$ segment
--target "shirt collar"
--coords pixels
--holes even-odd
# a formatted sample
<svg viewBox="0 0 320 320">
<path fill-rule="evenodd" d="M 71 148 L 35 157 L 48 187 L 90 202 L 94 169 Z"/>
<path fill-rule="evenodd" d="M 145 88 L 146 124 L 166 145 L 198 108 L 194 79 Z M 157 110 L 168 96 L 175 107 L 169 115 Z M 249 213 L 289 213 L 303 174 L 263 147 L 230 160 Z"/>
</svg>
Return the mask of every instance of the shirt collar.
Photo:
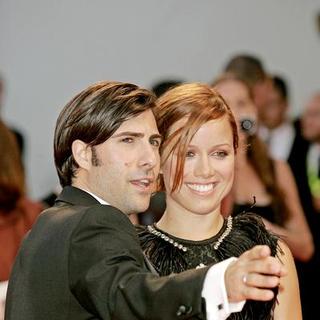
<svg viewBox="0 0 320 320">
<path fill-rule="evenodd" d="M 99 203 L 106 205 L 110 205 L 110 204 L 96 195 L 86 190 L 83 190 L 86 192 L 96 199 Z"/>
</svg>

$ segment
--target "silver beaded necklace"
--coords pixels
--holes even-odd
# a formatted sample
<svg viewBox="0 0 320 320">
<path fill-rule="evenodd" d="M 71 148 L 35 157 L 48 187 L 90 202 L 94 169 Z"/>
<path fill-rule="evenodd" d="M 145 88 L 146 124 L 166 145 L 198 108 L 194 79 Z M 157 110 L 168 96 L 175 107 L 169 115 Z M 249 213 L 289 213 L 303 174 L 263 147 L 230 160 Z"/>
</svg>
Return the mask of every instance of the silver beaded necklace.
<svg viewBox="0 0 320 320">
<path fill-rule="evenodd" d="M 184 252 L 185 252 L 189 249 L 187 247 L 183 245 L 171 238 L 165 234 L 159 231 L 149 224 L 146 229 L 152 234 L 160 238 L 176 247 Z M 232 229 L 232 218 L 230 215 L 227 219 L 227 226 L 225 230 L 218 239 L 215 243 L 213 247 L 216 251 L 218 249 L 221 243 L 222 243 L 226 236 L 228 236 Z"/>
</svg>

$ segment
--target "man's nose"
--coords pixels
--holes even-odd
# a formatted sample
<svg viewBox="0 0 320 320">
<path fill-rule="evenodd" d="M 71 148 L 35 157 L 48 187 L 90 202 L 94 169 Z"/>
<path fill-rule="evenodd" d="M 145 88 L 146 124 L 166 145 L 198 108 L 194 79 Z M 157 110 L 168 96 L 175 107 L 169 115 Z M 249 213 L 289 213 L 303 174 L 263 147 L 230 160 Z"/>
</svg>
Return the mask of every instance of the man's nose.
<svg viewBox="0 0 320 320">
<path fill-rule="evenodd" d="M 159 164 L 160 162 L 159 149 L 153 146 L 148 143 L 145 148 L 141 148 L 140 152 L 140 156 L 139 165 L 142 166 L 152 168 Z"/>
</svg>

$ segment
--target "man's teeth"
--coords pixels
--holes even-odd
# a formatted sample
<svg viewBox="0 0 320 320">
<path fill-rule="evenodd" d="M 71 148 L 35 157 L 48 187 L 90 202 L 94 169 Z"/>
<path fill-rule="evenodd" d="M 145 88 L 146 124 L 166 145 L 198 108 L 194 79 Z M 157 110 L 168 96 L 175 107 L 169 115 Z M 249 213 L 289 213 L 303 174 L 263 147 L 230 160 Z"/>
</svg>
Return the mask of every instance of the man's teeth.
<svg viewBox="0 0 320 320">
<path fill-rule="evenodd" d="M 204 185 L 202 184 L 187 184 L 189 188 L 190 188 L 196 191 L 201 192 L 207 192 L 212 190 L 214 185 L 215 184 L 212 183 Z"/>
<path fill-rule="evenodd" d="M 140 183 L 147 186 L 150 184 L 150 180 L 146 179 L 141 179 L 143 180 L 139 180 Z"/>
</svg>

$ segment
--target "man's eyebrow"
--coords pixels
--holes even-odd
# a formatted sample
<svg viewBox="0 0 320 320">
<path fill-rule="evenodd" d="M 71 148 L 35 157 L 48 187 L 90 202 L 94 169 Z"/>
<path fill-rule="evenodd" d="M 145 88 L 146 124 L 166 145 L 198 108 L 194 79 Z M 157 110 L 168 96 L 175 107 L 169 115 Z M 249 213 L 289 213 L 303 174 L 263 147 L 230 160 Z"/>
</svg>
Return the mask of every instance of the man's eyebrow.
<svg viewBox="0 0 320 320">
<path fill-rule="evenodd" d="M 153 136 L 152 134 L 150 138 L 153 139 L 160 139 L 162 141 L 163 138 L 161 134 L 153 134 Z"/>
<path fill-rule="evenodd" d="M 136 137 L 141 138 L 145 136 L 145 134 L 140 132 L 126 131 L 124 131 L 112 136 L 112 138 L 116 138 L 126 136 Z M 162 136 L 159 134 L 154 134 L 149 138 L 156 139 L 161 139 L 162 141 Z"/>
<path fill-rule="evenodd" d="M 121 132 L 112 136 L 114 138 L 126 136 L 139 137 L 143 137 L 144 135 L 143 133 L 139 132 L 127 131 L 123 131 L 125 132 Z"/>
</svg>

